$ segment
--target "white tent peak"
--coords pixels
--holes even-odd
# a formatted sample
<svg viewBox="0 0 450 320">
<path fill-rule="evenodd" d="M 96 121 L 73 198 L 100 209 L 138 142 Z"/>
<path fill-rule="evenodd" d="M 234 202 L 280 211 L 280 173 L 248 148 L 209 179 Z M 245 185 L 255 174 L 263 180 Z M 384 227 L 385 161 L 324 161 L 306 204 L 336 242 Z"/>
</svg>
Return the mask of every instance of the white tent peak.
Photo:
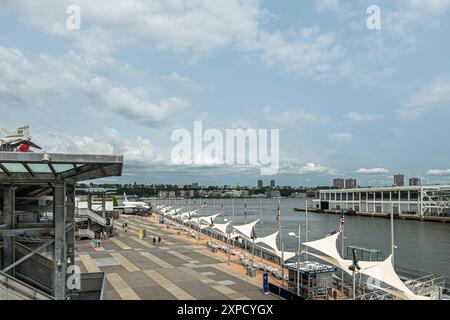
<svg viewBox="0 0 450 320">
<path fill-rule="evenodd" d="M 278 250 L 278 247 L 276 241 L 279 231 L 276 231 L 276 232 L 267 236 L 261 238 L 257 238 L 255 241 L 255 243 L 260 243 L 264 244 L 269 247 L 275 250 Z"/>
<path fill-rule="evenodd" d="M 249 239 L 251 238 L 251 232 L 253 228 L 260 220 L 261 219 L 257 219 L 257 220 L 247 224 L 237 226 L 233 226 L 234 229 L 240 234 Z"/>
</svg>

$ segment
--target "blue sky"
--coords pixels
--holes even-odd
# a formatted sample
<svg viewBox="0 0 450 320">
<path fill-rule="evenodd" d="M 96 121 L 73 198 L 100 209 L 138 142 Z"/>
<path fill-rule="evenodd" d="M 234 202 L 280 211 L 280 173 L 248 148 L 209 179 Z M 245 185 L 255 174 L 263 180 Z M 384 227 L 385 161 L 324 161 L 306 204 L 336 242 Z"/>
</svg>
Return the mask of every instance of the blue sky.
<svg viewBox="0 0 450 320">
<path fill-rule="evenodd" d="M 170 153 L 174 143 L 170 139 L 172 131 L 178 128 L 192 129 L 194 120 L 202 120 L 205 128 L 241 128 L 280 129 L 280 174 L 263 178 L 268 182 L 271 178 L 283 185 L 327 185 L 336 176 L 358 178 L 361 185 L 390 183 L 392 175 L 399 171 L 409 176 L 420 176 L 428 182 L 449 182 L 450 170 L 447 126 L 450 114 L 450 0 L 345 1 L 340 0 L 292 1 L 223 0 L 215 1 L 116 1 L 113 6 L 107 1 L 2 1 L 0 11 L 0 127 L 11 130 L 22 124 L 29 124 L 35 141 L 51 152 L 120 153 L 125 155 L 126 163 L 123 177 L 108 181 L 149 183 L 254 184 L 259 177 L 259 169 L 217 165 L 176 166 L 171 162 Z M 66 9 L 71 4 L 77 4 L 81 11 L 81 30 L 68 30 Z M 369 30 L 366 25 L 368 6 L 374 4 L 381 8 L 381 30 Z"/>
</svg>

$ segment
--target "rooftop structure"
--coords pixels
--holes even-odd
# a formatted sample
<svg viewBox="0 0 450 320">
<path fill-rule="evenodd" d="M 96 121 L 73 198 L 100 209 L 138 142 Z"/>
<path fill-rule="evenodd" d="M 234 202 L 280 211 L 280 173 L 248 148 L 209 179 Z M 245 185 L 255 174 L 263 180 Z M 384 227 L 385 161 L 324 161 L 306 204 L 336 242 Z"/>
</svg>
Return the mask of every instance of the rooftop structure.
<svg viewBox="0 0 450 320">
<path fill-rule="evenodd" d="M 57 299 L 67 299 L 70 293 L 66 283 L 69 268 L 75 264 L 75 187 L 77 182 L 113 176 L 121 176 L 123 166 L 123 156 L 113 155 L 54 154 L 40 153 L 34 153 L 0 152 L 0 237 L 1 241 L 0 262 L 2 273 L 19 280 L 32 287 Z M 81 280 L 90 278 L 82 275 Z"/>
</svg>

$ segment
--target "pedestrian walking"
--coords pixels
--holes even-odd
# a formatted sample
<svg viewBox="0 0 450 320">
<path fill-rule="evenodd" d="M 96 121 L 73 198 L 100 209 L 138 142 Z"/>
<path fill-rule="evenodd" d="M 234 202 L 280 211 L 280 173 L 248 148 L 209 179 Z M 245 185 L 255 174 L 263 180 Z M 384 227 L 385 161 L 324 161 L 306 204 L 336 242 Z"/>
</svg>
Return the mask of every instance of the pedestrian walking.
<svg viewBox="0 0 450 320">
<path fill-rule="evenodd" d="M 156 238 L 154 237 L 153 237 L 153 244 L 154 246 L 156 242 Z"/>
<path fill-rule="evenodd" d="M 161 242 L 161 238 L 159 235 L 158 240 L 158 246 L 159 246 Z"/>
</svg>

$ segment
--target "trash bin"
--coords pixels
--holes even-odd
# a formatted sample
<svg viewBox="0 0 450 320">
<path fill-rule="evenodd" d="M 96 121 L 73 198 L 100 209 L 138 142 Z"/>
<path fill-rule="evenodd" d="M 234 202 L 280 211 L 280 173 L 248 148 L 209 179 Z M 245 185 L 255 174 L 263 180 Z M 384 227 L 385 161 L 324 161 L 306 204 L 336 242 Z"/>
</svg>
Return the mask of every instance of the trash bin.
<svg viewBox="0 0 450 320">
<path fill-rule="evenodd" d="M 256 277 L 256 269 L 251 267 L 250 265 L 248 268 L 247 266 L 247 275 L 253 278 Z"/>
<path fill-rule="evenodd" d="M 265 294 L 269 294 L 268 281 L 268 273 L 266 272 L 264 272 L 263 277 L 263 293 Z"/>
</svg>

